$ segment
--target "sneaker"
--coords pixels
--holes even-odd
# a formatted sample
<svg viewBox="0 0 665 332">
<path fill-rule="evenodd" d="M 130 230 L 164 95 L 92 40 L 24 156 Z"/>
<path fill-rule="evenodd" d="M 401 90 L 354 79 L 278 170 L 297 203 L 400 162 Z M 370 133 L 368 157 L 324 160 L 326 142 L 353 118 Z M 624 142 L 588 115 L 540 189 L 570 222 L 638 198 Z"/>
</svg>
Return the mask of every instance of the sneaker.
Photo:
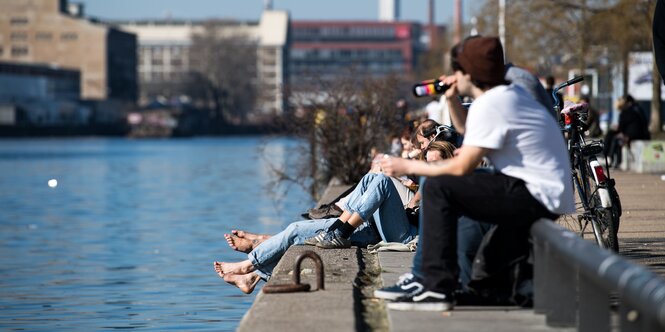
<svg viewBox="0 0 665 332">
<path fill-rule="evenodd" d="M 401 297 L 418 292 L 424 288 L 422 284 L 417 281 L 414 275 L 410 273 L 406 273 L 399 277 L 398 282 L 394 285 L 375 290 L 374 293 L 374 297 L 389 300 L 394 300 Z"/>
<path fill-rule="evenodd" d="M 393 302 L 387 304 L 388 308 L 390 309 L 406 311 L 449 311 L 454 309 L 455 301 L 452 291 L 451 293 L 440 293 L 427 290 L 423 288 L 418 292 L 398 298 Z"/>
<path fill-rule="evenodd" d="M 306 245 L 310 245 L 314 246 L 321 242 L 325 236 L 327 232 L 324 230 L 320 230 L 316 235 L 305 240 L 304 243 Z"/>
<path fill-rule="evenodd" d="M 315 245 L 320 248 L 327 249 L 347 248 L 351 247 L 351 240 L 343 238 L 338 230 L 326 233 L 324 237 L 321 241 Z"/>
<path fill-rule="evenodd" d="M 318 208 L 309 209 L 307 213 L 307 217 L 311 219 L 325 219 L 339 217 L 342 213 L 341 209 L 340 209 L 333 203 L 329 204 L 323 205 Z"/>
</svg>

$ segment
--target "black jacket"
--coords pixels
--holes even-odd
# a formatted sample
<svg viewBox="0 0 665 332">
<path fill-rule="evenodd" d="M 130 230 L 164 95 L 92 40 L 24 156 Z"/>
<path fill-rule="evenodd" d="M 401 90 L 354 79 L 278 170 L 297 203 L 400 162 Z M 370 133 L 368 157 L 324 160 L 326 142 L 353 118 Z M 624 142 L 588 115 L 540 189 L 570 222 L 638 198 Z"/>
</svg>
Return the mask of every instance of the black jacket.
<svg viewBox="0 0 665 332">
<path fill-rule="evenodd" d="M 665 0 L 658 0 L 656 6 L 653 19 L 653 39 L 655 55 L 655 60 L 664 83 L 665 83 Z"/>
<path fill-rule="evenodd" d="M 637 104 L 632 104 L 620 112 L 619 118 L 618 131 L 631 140 L 646 140 L 650 139 L 650 134 L 648 130 L 648 123 L 645 116 Z"/>
</svg>

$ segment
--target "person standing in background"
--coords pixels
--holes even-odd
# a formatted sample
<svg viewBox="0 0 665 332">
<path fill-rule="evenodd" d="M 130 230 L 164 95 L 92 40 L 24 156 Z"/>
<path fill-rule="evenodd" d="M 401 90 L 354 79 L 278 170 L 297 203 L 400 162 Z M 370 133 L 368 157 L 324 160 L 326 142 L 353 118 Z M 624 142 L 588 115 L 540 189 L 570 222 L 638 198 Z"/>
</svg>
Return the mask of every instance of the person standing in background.
<svg viewBox="0 0 665 332">
<path fill-rule="evenodd" d="M 653 39 L 655 58 L 656 63 L 659 71 L 665 85 L 665 1 L 661 0 L 658 0 L 656 6 L 653 19 Z"/>
</svg>

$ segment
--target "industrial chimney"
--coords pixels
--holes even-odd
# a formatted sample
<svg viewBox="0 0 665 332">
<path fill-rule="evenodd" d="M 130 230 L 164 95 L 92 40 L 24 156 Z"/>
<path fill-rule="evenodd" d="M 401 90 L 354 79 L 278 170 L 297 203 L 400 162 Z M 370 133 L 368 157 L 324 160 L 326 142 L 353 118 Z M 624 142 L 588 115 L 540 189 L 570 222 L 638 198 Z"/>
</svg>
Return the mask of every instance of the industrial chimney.
<svg viewBox="0 0 665 332">
<path fill-rule="evenodd" d="M 398 21 L 400 16 L 399 9 L 399 0 L 379 0 L 379 21 L 385 21 L 389 22 Z"/>
</svg>

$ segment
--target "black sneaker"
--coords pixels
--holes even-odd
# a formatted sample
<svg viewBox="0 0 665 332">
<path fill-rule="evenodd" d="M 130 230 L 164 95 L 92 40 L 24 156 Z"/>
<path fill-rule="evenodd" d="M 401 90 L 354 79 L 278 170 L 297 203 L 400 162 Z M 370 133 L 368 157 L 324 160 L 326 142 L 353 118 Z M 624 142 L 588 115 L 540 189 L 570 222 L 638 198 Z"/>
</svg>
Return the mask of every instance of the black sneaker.
<svg viewBox="0 0 665 332">
<path fill-rule="evenodd" d="M 316 235 L 305 240 L 304 243 L 306 245 L 310 245 L 314 246 L 318 244 L 318 243 L 322 241 L 326 234 L 326 231 L 324 230 L 320 230 Z"/>
<path fill-rule="evenodd" d="M 320 248 L 327 249 L 347 248 L 351 247 L 351 241 L 342 237 L 340 232 L 337 230 L 330 232 L 326 233 L 324 237 L 321 241 L 315 245 Z"/>
<path fill-rule="evenodd" d="M 452 292 L 450 293 L 440 293 L 426 290 L 424 288 L 416 293 L 401 297 L 392 302 L 387 304 L 388 308 L 390 309 L 406 311 L 452 311 L 455 305 L 455 300 Z"/>
<path fill-rule="evenodd" d="M 418 292 L 424 288 L 422 284 L 417 281 L 414 275 L 410 273 L 406 273 L 399 277 L 398 282 L 394 285 L 375 290 L 374 293 L 374 297 L 389 300 L 394 300 L 401 297 Z"/>
</svg>

